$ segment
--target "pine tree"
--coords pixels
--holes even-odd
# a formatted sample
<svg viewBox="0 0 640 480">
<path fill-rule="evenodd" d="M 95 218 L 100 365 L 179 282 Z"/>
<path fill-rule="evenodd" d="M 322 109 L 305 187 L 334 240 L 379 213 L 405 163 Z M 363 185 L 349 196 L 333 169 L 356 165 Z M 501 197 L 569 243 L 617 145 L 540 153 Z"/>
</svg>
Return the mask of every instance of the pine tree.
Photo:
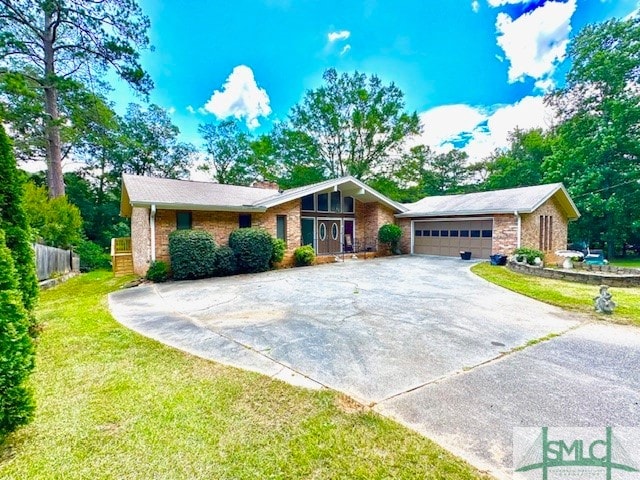
<svg viewBox="0 0 640 480">
<path fill-rule="evenodd" d="M 22 302 L 28 312 L 32 312 L 38 297 L 38 285 L 35 267 L 34 252 L 30 242 L 29 227 L 23 204 L 24 181 L 17 168 L 11 142 L 0 124 L 0 228 L 6 233 L 6 245 L 11 252 L 17 275 L 18 289 L 22 296 Z"/>
<path fill-rule="evenodd" d="M 23 305 L 22 296 L 18 288 L 18 280 L 11 253 L 5 244 L 5 233 L 0 228 L 0 441 L 8 434 L 20 426 L 29 422 L 33 416 L 34 404 L 32 394 L 25 384 L 28 377 L 34 366 L 34 347 L 33 340 L 29 334 L 29 316 Z"/>
</svg>

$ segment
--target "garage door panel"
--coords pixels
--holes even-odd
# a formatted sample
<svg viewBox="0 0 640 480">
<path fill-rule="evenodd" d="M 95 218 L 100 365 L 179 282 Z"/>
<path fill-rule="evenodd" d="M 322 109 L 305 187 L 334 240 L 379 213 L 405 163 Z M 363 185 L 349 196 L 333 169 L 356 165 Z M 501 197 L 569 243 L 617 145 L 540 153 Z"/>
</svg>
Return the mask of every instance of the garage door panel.
<svg viewBox="0 0 640 480">
<path fill-rule="evenodd" d="M 447 256 L 458 256 L 460 251 L 472 251 L 472 258 L 488 258 L 492 251 L 493 220 L 440 220 L 436 221 L 422 221 L 414 223 L 414 230 L 421 230 L 422 236 L 414 235 L 414 253 Z"/>
</svg>

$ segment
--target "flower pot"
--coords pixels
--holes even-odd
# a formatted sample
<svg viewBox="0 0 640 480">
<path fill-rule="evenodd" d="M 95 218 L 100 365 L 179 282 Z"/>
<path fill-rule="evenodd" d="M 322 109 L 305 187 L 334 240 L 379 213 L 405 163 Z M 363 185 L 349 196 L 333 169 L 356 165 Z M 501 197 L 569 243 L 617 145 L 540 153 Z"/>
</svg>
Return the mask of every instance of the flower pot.
<svg viewBox="0 0 640 480">
<path fill-rule="evenodd" d="M 470 260 L 472 252 L 468 251 L 460 251 L 460 256 L 462 260 Z"/>
</svg>

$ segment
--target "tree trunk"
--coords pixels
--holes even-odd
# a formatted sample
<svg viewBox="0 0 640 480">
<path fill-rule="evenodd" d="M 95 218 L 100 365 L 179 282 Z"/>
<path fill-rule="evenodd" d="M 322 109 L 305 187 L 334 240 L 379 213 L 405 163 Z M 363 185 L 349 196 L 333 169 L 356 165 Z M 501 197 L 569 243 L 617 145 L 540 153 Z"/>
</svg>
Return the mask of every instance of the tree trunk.
<svg viewBox="0 0 640 480">
<path fill-rule="evenodd" d="M 57 90 L 55 83 L 55 76 L 54 53 L 53 45 L 54 41 L 54 31 L 52 27 L 52 19 L 50 13 L 44 12 L 44 40 L 43 45 L 45 64 L 45 70 L 44 85 L 46 121 L 45 129 L 46 133 L 46 151 L 48 192 L 51 199 L 65 195 L 65 189 L 62 168 L 62 160 L 58 105 Z"/>
</svg>

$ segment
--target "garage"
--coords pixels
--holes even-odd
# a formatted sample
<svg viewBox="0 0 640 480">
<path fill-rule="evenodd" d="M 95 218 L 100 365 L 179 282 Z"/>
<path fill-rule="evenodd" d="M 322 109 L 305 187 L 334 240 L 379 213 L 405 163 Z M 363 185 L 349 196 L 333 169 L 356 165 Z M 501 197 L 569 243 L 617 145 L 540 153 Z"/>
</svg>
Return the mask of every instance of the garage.
<svg viewBox="0 0 640 480">
<path fill-rule="evenodd" d="M 485 219 L 467 219 L 463 220 L 451 219 L 425 220 L 417 220 L 413 222 L 413 253 L 446 256 L 459 256 L 460 251 L 472 251 L 472 258 L 488 258 L 492 253 L 493 221 L 490 217 Z"/>
</svg>

